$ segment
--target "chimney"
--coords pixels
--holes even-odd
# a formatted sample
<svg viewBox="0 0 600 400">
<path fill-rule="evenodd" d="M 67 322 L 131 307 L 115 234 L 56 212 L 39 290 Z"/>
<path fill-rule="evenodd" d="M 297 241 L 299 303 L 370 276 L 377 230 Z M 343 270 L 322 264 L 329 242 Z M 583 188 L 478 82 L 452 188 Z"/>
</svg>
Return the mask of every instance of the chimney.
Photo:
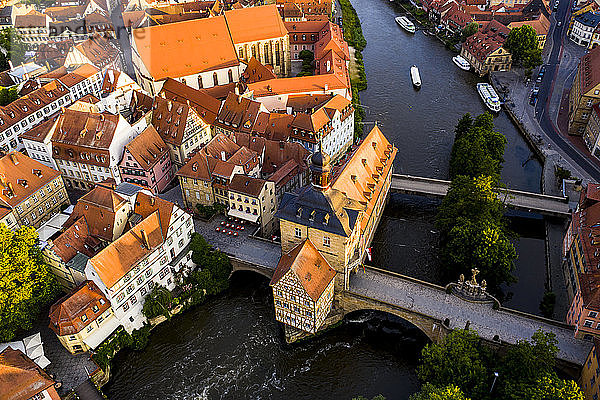
<svg viewBox="0 0 600 400">
<path fill-rule="evenodd" d="M 329 87 L 327 83 L 325 83 L 324 89 L 326 93 L 328 91 Z"/>
<path fill-rule="evenodd" d="M 15 166 L 19 164 L 19 162 L 18 162 L 16 154 L 13 152 L 14 153 L 10 153 L 9 157 L 12 162 Z"/>
<path fill-rule="evenodd" d="M 144 229 L 140 230 L 140 231 L 142 238 L 143 246 L 147 249 L 148 249 L 149 251 L 150 247 L 147 234 Z"/>
<path fill-rule="evenodd" d="M 11 182 L 8 182 L 7 187 L 8 185 L 8 190 L 9 188 L 10 192 L 14 194 L 15 193 L 14 190 L 13 186 Z"/>
<path fill-rule="evenodd" d="M 227 161 L 226 156 L 226 155 L 225 151 L 221 151 L 221 157 L 222 161 L 225 161 L 223 162 Z"/>
</svg>

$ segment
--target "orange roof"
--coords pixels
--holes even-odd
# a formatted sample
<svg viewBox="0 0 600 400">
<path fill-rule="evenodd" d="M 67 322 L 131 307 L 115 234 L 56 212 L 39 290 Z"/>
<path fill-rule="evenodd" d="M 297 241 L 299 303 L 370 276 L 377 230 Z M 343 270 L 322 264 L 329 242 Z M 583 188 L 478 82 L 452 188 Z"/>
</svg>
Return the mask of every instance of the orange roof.
<svg viewBox="0 0 600 400">
<path fill-rule="evenodd" d="M 110 303 L 94 282 L 89 280 L 82 283 L 71 291 L 68 295 L 62 298 L 51 306 L 49 315 L 50 319 L 50 323 L 49 327 L 59 336 L 70 335 L 78 333 L 95 320 L 99 316 L 110 307 Z"/>
<path fill-rule="evenodd" d="M 15 350 L 8 346 L 5 350 L 0 353 L 0 392 L 2 400 L 26 400 L 30 399 L 39 393 L 47 389 L 54 391 L 53 386 L 54 382 L 48 375 L 48 374 L 37 365 L 28 357 L 19 350 Z"/>
<path fill-rule="evenodd" d="M 64 227 L 71 227 L 80 217 L 85 216 L 86 229 L 89 230 L 89 235 L 109 241 L 113 239 L 113 235 L 116 213 L 127 201 L 112 190 L 101 186 L 97 186 L 78 200 L 69 219 L 65 222 Z"/>
<path fill-rule="evenodd" d="M 275 4 L 261 6 L 225 11 L 225 16 L 232 40 L 236 44 L 251 42 L 259 40 L 278 38 L 288 35 L 288 33 Z"/>
<path fill-rule="evenodd" d="M 150 170 L 161 158 L 165 154 L 169 152 L 167 146 L 153 126 L 154 125 L 150 125 L 125 146 L 125 150 L 137 161 L 144 170 Z"/>
<path fill-rule="evenodd" d="M 135 46 L 142 61 L 154 80 L 161 80 L 168 77 L 177 78 L 217 69 L 238 65 L 239 63 L 236 52 L 230 38 L 229 32 L 223 16 L 200 19 L 142 28 L 133 32 Z"/>
<path fill-rule="evenodd" d="M 8 154 L 0 159 L 0 203 L 12 208 L 21 203 L 38 190 L 46 185 L 60 175 L 59 172 L 40 163 L 17 151 Z"/>
<path fill-rule="evenodd" d="M 393 147 L 377 126 L 375 126 L 344 165 L 331 184 L 331 188 L 341 191 L 349 198 L 366 206 L 363 216 L 361 229 L 365 229 L 385 183 L 385 179 L 379 179 L 387 176 L 392 168 L 397 149 Z"/>
<path fill-rule="evenodd" d="M 512 29 L 526 25 L 530 26 L 536 31 L 537 35 L 547 35 L 550 27 L 550 22 L 544 14 L 540 14 L 540 15 L 537 19 L 526 21 L 522 21 L 512 22 L 508 24 L 508 28 Z"/>
<path fill-rule="evenodd" d="M 159 219 L 159 212 L 156 211 L 136 225 L 92 258 L 89 261 L 102 281 L 108 288 L 112 287 L 140 261 L 145 257 L 149 255 L 159 246 L 164 242 Z M 143 238 L 144 233 L 149 241 L 146 244 Z"/>
<path fill-rule="evenodd" d="M 166 238 L 168 234 L 168 230 L 174 205 L 172 202 L 148 194 L 143 192 L 138 192 L 133 212 L 140 215 L 144 219 L 148 217 L 156 211 L 158 211 L 162 234 Z"/>
<path fill-rule="evenodd" d="M 284 276 L 291 271 L 296 277 L 312 300 L 317 302 L 327 287 L 335 277 L 336 273 L 308 238 L 303 243 L 299 244 L 286 254 L 282 254 L 269 286 L 275 285 Z"/>
<path fill-rule="evenodd" d="M 341 89 L 348 89 L 347 83 L 343 81 L 335 74 L 318 75 L 299 77 L 293 77 L 282 79 L 274 79 L 248 84 L 248 90 L 253 91 L 254 97 L 261 97 L 272 96 L 281 94 L 318 92 L 321 91 L 325 94 L 325 85 L 328 85 L 328 90 Z"/>
</svg>

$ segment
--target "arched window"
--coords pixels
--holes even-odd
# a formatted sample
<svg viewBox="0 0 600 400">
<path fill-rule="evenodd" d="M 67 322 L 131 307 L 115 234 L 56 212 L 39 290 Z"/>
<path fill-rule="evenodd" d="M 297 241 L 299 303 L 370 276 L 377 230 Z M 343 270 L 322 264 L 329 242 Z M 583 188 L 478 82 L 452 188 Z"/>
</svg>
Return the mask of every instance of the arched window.
<svg viewBox="0 0 600 400">
<path fill-rule="evenodd" d="M 239 49 L 239 56 L 241 59 L 245 59 L 244 54 L 244 49 L 245 48 L 241 47 Z"/>
<path fill-rule="evenodd" d="M 203 84 L 202 77 L 201 75 L 198 75 L 198 88 L 201 89 L 203 88 Z"/>
<path fill-rule="evenodd" d="M 279 43 L 276 43 L 275 46 L 275 63 L 278 67 L 280 64 L 280 48 Z"/>
<path fill-rule="evenodd" d="M 265 44 L 264 47 L 264 56 L 265 64 L 270 64 L 271 62 L 269 58 L 269 44 Z"/>
<path fill-rule="evenodd" d="M 213 75 L 213 82 L 214 86 L 218 86 L 218 77 L 216 72 L 214 72 Z"/>
<path fill-rule="evenodd" d="M 231 69 L 228 70 L 228 75 L 229 83 L 233 83 L 233 73 Z"/>
<path fill-rule="evenodd" d="M 252 56 L 256 58 L 256 46 L 254 45 L 253 44 L 251 49 L 252 51 Z"/>
</svg>

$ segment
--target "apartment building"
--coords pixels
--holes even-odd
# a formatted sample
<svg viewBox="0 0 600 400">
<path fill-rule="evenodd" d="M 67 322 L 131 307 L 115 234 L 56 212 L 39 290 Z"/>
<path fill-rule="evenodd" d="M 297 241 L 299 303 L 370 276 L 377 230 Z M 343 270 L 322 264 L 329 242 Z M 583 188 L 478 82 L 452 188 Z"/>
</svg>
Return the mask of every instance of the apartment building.
<svg viewBox="0 0 600 400">
<path fill-rule="evenodd" d="M 592 106 L 596 104 L 600 103 L 600 49 L 596 48 L 591 50 L 581 58 L 569 95 L 569 127 L 568 134 L 582 136 L 592 114 Z"/>
<path fill-rule="evenodd" d="M 228 215 L 237 218 L 244 220 L 257 225 L 263 235 L 271 234 L 275 229 L 274 215 L 277 207 L 277 201 L 274 182 L 258 178 L 238 174 L 233 176 L 228 186 L 229 198 L 229 205 Z"/>
<path fill-rule="evenodd" d="M 115 316 L 128 332 L 142 327 L 146 320 L 142 313 L 144 298 L 157 284 L 172 290 L 175 286 L 175 274 L 185 268 L 192 265 L 191 252 L 188 245 L 194 228 L 191 216 L 174 204 L 141 191 L 135 194 L 133 215 L 140 215 L 134 221 L 139 221 L 120 237 L 89 260 L 85 270 L 87 278 L 93 281 L 111 303 Z"/>
<path fill-rule="evenodd" d="M 52 146 L 52 156 L 64 178 L 67 186 L 84 190 L 88 190 L 92 188 L 98 183 L 108 179 L 113 179 L 118 185 L 122 180 L 118 166 L 123 152 L 124 146 L 136 136 L 136 132 L 122 116 L 108 113 L 99 113 L 66 109 L 59 118 L 54 126 L 51 142 Z"/>
<path fill-rule="evenodd" d="M 57 336 L 61 344 L 72 354 L 78 354 L 93 350 L 108 337 L 119 326 L 119 322 L 114 315 L 110 303 L 93 281 L 85 281 L 51 306 L 49 313 L 50 323 L 49 327 Z"/>
<path fill-rule="evenodd" d="M 25 225 L 37 228 L 54 215 L 60 212 L 61 207 L 70 205 L 64 184 L 59 172 L 48 167 L 34 160 L 19 152 L 12 152 L 0 159 L 0 205 L 3 209 L 12 210 L 5 214 L 3 218 L 7 226 L 21 226 Z"/>
</svg>

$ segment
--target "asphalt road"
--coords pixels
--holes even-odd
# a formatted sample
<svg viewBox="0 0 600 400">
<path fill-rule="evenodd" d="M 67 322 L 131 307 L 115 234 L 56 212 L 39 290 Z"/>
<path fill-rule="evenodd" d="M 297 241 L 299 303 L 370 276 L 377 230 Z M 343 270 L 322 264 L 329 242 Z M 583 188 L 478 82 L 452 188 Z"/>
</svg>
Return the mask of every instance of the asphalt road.
<svg viewBox="0 0 600 400">
<path fill-rule="evenodd" d="M 560 62 L 559 58 L 561 54 L 563 36 L 568 28 L 568 15 L 572 0 L 561 0 L 556 15 L 556 21 L 562 21 L 562 26 L 555 25 L 552 33 L 553 45 L 552 50 L 547 65 L 547 71 L 541 84 L 536 107 L 536 115 L 541 127 L 552 141 L 566 153 L 569 157 L 594 178 L 594 180 L 600 182 L 600 168 L 577 150 L 559 133 L 554 125 L 548 112 L 548 105 L 553 84 L 556 78 Z"/>
</svg>

